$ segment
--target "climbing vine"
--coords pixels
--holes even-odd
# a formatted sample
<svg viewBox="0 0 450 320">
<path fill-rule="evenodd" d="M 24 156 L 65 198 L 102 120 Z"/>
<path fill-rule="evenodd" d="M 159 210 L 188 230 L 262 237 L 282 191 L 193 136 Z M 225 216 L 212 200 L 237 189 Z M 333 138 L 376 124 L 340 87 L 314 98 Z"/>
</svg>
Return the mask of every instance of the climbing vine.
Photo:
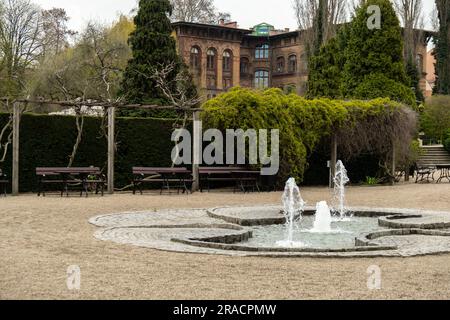
<svg viewBox="0 0 450 320">
<path fill-rule="evenodd" d="M 241 88 L 235 88 L 203 104 L 204 111 L 203 116 L 204 127 L 224 129 L 280 129 L 280 169 L 279 178 L 282 180 L 289 176 L 294 176 L 301 182 L 308 165 L 308 158 L 320 143 L 333 134 L 337 135 L 339 143 L 339 157 L 349 159 L 359 155 L 364 152 L 371 152 L 375 154 L 388 155 L 394 142 L 400 157 L 409 153 L 412 138 L 416 132 L 416 113 L 410 108 L 386 98 L 367 101 L 354 100 L 348 101 L 325 99 L 308 100 L 295 94 L 286 95 L 279 89 L 269 89 L 265 91 L 259 91 Z"/>
</svg>

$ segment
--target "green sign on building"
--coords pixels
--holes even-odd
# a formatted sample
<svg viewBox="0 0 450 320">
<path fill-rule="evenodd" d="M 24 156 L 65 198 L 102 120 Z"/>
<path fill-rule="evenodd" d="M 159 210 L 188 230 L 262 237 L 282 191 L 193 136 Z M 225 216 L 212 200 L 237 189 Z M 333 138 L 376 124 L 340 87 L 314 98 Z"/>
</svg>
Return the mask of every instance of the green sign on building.
<svg viewBox="0 0 450 320">
<path fill-rule="evenodd" d="M 260 36 L 268 36 L 270 35 L 270 31 L 274 30 L 274 26 L 271 25 L 266 23 L 262 23 L 257 25 L 253 28 L 253 35 Z"/>
</svg>

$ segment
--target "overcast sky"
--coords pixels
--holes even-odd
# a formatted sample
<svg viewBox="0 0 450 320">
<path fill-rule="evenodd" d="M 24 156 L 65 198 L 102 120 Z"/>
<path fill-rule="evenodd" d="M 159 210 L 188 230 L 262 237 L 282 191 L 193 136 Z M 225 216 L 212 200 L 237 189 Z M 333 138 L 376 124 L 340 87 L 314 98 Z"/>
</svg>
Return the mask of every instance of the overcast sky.
<svg viewBox="0 0 450 320">
<path fill-rule="evenodd" d="M 292 0 L 215 0 L 216 7 L 221 11 L 231 13 L 233 20 L 237 21 L 242 28 L 249 28 L 261 22 L 266 22 L 271 24 L 280 29 L 288 28 L 295 29 L 297 26 L 292 7 Z M 65 8 L 70 18 L 70 28 L 78 31 L 82 30 L 86 23 L 90 20 L 97 20 L 106 23 L 110 23 L 121 13 L 129 14 L 131 10 L 137 6 L 137 0 L 35 0 L 33 1 L 46 9 L 56 7 Z M 424 0 L 426 19 L 434 6 L 434 1 L 430 0 Z"/>
</svg>

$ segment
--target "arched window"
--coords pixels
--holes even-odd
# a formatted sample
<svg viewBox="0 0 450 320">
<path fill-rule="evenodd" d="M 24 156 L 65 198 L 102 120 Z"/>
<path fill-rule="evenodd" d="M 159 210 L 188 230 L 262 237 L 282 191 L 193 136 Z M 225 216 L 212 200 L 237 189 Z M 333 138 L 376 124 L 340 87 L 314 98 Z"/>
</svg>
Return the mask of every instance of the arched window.
<svg viewBox="0 0 450 320">
<path fill-rule="evenodd" d="M 297 59 L 296 55 L 291 55 L 290 57 L 289 55 L 289 60 L 288 71 L 291 72 L 296 72 L 297 70 Z"/>
<path fill-rule="evenodd" d="M 269 46 L 268 44 L 264 44 L 256 47 L 255 54 L 255 58 L 258 59 L 268 59 L 269 57 Z"/>
<path fill-rule="evenodd" d="M 216 68 L 216 53 L 215 49 L 209 49 L 207 52 L 207 69 L 210 70 L 215 70 Z"/>
<path fill-rule="evenodd" d="M 269 72 L 264 70 L 259 70 L 255 72 L 255 88 L 261 89 L 265 89 L 269 87 Z"/>
<path fill-rule="evenodd" d="M 195 69 L 199 69 L 201 65 L 201 59 L 200 50 L 199 48 L 195 46 L 196 47 L 192 47 L 190 53 L 190 66 Z"/>
<path fill-rule="evenodd" d="M 285 69 L 285 61 L 284 57 L 278 57 L 276 63 L 276 72 L 279 73 L 283 73 Z"/>
<path fill-rule="evenodd" d="M 420 76 L 422 76 L 422 74 L 424 71 L 424 60 L 422 55 L 421 54 L 417 54 L 416 59 L 417 68 Z"/>
<path fill-rule="evenodd" d="M 244 57 L 243 57 L 240 62 L 240 73 L 243 75 L 245 75 L 249 73 L 249 59 Z"/>
<path fill-rule="evenodd" d="M 232 55 L 231 51 L 227 50 L 223 53 L 223 71 L 228 72 L 230 72 L 232 69 Z"/>
</svg>

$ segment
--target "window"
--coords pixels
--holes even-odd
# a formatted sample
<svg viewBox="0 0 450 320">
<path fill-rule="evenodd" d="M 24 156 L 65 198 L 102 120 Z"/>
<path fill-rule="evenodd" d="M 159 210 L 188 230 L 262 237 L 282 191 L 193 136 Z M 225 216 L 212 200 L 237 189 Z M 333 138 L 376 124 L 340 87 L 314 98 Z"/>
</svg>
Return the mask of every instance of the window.
<svg viewBox="0 0 450 320">
<path fill-rule="evenodd" d="M 230 78 L 224 78 L 223 81 L 223 85 L 225 90 L 226 90 L 232 87 L 232 79 Z"/>
<path fill-rule="evenodd" d="M 211 75 L 207 77 L 207 88 L 210 89 L 216 89 L 216 77 Z"/>
<path fill-rule="evenodd" d="M 199 69 L 200 67 L 200 60 L 201 62 L 200 55 L 200 51 L 198 47 L 192 47 L 190 53 L 190 66 L 195 69 Z"/>
<path fill-rule="evenodd" d="M 269 87 L 269 73 L 268 71 L 260 70 L 255 72 L 255 88 L 261 89 L 265 89 Z"/>
<path fill-rule="evenodd" d="M 416 62 L 418 71 L 420 76 L 422 76 L 422 74 L 424 71 L 424 60 L 422 55 L 420 54 L 419 53 L 416 57 Z"/>
<path fill-rule="evenodd" d="M 228 72 L 230 72 L 232 69 L 232 55 L 230 51 L 228 50 L 224 52 L 223 57 L 223 71 Z"/>
<path fill-rule="evenodd" d="M 289 58 L 289 64 L 288 71 L 291 72 L 296 72 L 297 70 L 297 57 L 295 55 L 291 55 Z"/>
<path fill-rule="evenodd" d="M 207 52 L 207 69 L 210 70 L 215 70 L 216 68 L 216 51 L 213 49 L 209 49 Z"/>
<path fill-rule="evenodd" d="M 267 44 L 262 44 L 264 45 L 257 46 L 255 52 L 255 58 L 258 59 L 268 59 L 269 57 L 269 45 Z"/>
<path fill-rule="evenodd" d="M 240 67 L 240 73 L 244 75 L 247 74 L 248 74 L 249 70 L 249 60 L 246 58 L 241 58 Z"/>
<path fill-rule="evenodd" d="M 285 68 L 285 61 L 284 57 L 279 57 L 278 59 L 277 57 L 276 66 L 276 72 L 279 73 L 283 73 Z"/>
</svg>

